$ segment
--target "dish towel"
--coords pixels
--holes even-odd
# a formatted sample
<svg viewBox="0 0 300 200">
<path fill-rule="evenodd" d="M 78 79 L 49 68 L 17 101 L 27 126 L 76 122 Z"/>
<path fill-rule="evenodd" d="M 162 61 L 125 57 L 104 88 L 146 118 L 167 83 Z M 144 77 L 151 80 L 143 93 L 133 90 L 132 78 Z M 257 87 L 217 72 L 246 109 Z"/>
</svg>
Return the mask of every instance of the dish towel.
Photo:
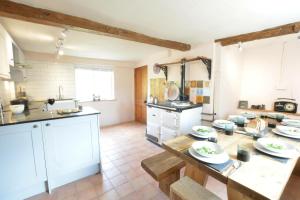
<svg viewBox="0 0 300 200">
<path fill-rule="evenodd" d="M 183 152 L 187 155 L 201 163 L 206 165 L 216 170 L 217 171 L 222 173 L 222 172 L 226 171 L 229 167 L 233 165 L 233 161 L 234 160 L 230 159 L 226 162 L 221 164 L 213 164 L 207 163 L 200 161 L 195 158 L 187 151 L 185 152 Z"/>
</svg>

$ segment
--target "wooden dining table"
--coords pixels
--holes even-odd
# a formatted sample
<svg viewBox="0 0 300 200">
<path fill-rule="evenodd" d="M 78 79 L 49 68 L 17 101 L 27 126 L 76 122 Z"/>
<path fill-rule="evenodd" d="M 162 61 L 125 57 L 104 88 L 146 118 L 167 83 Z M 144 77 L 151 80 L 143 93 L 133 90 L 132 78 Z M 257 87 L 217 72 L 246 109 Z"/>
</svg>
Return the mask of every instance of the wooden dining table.
<svg viewBox="0 0 300 200">
<path fill-rule="evenodd" d="M 198 160 L 187 154 L 187 151 L 195 141 L 199 140 L 190 135 L 183 135 L 165 142 L 163 146 L 166 150 L 174 154 L 183 159 L 186 163 L 185 175 L 193 179 L 202 185 L 206 185 L 207 177 L 211 176 L 227 185 L 228 200 L 262 200 L 269 199 L 276 200 L 280 198 L 293 172 L 300 174 L 300 169 L 299 152 L 294 157 L 289 159 L 280 159 L 257 151 L 254 147 L 255 140 L 251 137 L 247 135 L 235 133 L 232 135 L 227 135 L 219 131 L 217 133 L 217 142 L 229 155 L 233 162 L 237 162 L 237 146 L 242 145 L 247 147 L 251 154 L 250 161 L 246 162 L 239 162 L 242 164 L 236 167 L 233 165 L 224 171 L 220 172 L 212 168 L 205 163 Z M 300 140 L 291 139 L 274 134 L 270 131 L 264 136 L 267 137 L 278 138 L 283 141 L 292 145 L 299 151 L 300 147 Z M 252 124 L 256 123 L 252 120 Z"/>
</svg>

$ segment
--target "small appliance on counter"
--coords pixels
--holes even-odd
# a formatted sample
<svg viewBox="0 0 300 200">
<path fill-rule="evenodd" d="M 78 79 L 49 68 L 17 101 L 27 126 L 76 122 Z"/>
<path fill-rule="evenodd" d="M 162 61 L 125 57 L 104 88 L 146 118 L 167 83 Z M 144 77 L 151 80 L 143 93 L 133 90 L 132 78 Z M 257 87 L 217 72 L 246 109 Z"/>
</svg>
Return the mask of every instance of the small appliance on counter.
<svg viewBox="0 0 300 200">
<path fill-rule="evenodd" d="M 10 101 L 10 104 L 13 105 L 18 105 L 23 104 L 24 106 L 24 110 L 28 110 L 29 109 L 28 104 L 28 99 L 25 97 L 21 97 Z"/>
<path fill-rule="evenodd" d="M 297 113 L 297 105 L 299 104 L 297 104 L 295 99 L 285 98 L 278 98 L 274 103 L 274 111 L 281 112 L 293 113 Z"/>
<path fill-rule="evenodd" d="M 251 109 L 264 110 L 265 110 L 265 105 L 263 104 L 259 105 L 251 105 Z"/>
<path fill-rule="evenodd" d="M 25 107 L 24 104 L 19 104 L 17 105 L 10 105 L 9 107 L 10 109 L 13 114 L 19 114 L 23 113 Z"/>
</svg>

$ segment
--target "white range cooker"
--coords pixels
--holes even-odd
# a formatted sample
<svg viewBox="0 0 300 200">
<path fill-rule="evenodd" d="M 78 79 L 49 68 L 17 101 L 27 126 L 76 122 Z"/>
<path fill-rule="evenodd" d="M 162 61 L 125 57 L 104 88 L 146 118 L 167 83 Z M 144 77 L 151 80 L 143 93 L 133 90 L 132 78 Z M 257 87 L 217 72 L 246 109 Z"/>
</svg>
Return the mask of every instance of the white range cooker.
<svg viewBox="0 0 300 200">
<path fill-rule="evenodd" d="M 168 140 L 176 137 L 182 135 L 190 133 L 193 126 L 197 125 L 201 125 L 201 121 L 202 105 L 200 104 L 194 104 L 165 102 L 158 104 L 147 104 L 147 124 L 146 137 L 150 140 L 160 145 L 164 142 Z"/>
</svg>

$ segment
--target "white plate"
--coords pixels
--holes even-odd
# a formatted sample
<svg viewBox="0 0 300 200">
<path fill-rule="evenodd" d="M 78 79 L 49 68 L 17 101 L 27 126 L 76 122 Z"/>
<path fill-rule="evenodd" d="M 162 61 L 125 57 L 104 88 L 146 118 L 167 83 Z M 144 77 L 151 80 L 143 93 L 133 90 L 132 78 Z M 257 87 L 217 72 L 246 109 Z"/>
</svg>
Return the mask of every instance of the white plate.
<svg viewBox="0 0 300 200">
<path fill-rule="evenodd" d="M 287 119 L 283 119 L 282 122 L 283 126 L 284 125 L 295 127 L 300 128 L 300 120 Z"/>
<path fill-rule="evenodd" d="M 216 132 L 216 130 L 210 127 L 206 126 L 193 126 L 192 128 L 193 132 L 193 136 L 194 135 L 198 137 L 198 136 L 206 138 L 209 138 L 207 137 L 211 135 L 211 134 Z M 199 132 L 196 130 L 201 129 L 207 131 L 205 132 Z"/>
<path fill-rule="evenodd" d="M 276 126 L 276 129 L 281 132 L 287 134 L 287 135 L 300 136 L 300 129 L 295 127 L 281 126 Z"/>
<path fill-rule="evenodd" d="M 192 147 L 190 148 L 188 149 L 190 150 L 188 150 L 191 155 L 192 156 L 196 159 L 206 163 L 217 164 L 221 164 L 227 162 L 229 159 L 229 157 L 227 153 L 225 151 L 224 153 L 214 157 L 204 157 L 200 155 L 196 152 L 194 151 Z"/>
<path fill-rule="evenodd" d="M 217 144 L 212 142 L 204 141 L 197 141 L 198 142 L 194 142 L 192 145 L 193 150 L 200 155 L 206 157 L 214 157 L 218 156 L 224 152 L 222 148 Z M 214 154 L 210 154 L 203 151 L 202 152 L 196 149 L 202 149 L 200 148 L 205 148 L 210 149 L 210 150 L 215 152 Z"/>
<path fill-rule="evenodd" d="M 285 114 L 279 113 L 268 113 L 267 115 L 269 118 L 276 119 L 278 115 L 282 115 L 284 117 L 282 118 L 287 118 Z"/>
<path fill-rule="evenodd" d="M 249 123 L 249 119 L 248 121 L 247 117 L 240 115 L 229 115 L 228 120 L 233 122 L 236 123 L 238 118 L 240 117 L 244 118 L 244 122 L 247 123 Z"/>
<path fill-rule="evenodd" d="M 285 154 L 289 152 L 294 151 L 295 149 L 292 145 L 288 144 L 283 141 L 279 140 L 281 139 L 271 138 L 261 138 L 257 140 L 258 145 L 259 144 L 265 149 L 269 151 L 281 154 Z M 271 144 L 275 145 L 280 146 L 283 148 L 281 149 L 273 148 L 270 146 Z"/>
<path fill-rule="evenodd" d="M 278 153 L 270 151 L 261 146 L 258 142 L 255 142 L 254 145 L 255 148 L 260 151 L 267 154 L 278 157 L 283 158 L 292 158 L 296 156 L 297 156 L 296 152 L 289 153 L 283 154 Z"/>
<path fill-rule="evenodd" d="M 277 130 L 278 129 L 272 129 L 272 132 L 278 135 L 279 135 L 290 138 L 299 139 L 300 139 L 300 134 L 299 136 L 297 135 L 292 135 L 286 134 Z"/>
<path fill-rule="evenodd" d="M 227 120 L 216 120 L 213 122 L 213 126 L 215 126 L 215 127 L 224 129 L 226 124 L 232 124 L 233 126 L 236 125 L 232 122 Z"/>
<path fill-rule="evenodd" d="M 255 119 L 256 118 L 256 114 L 254 113 L 244 112 L 246 113 L 242 113 L 240 114 L 248 119 Z"/>
<path fill-rule="evenodd" d="M 223 126 L 219 126 L 221 125 L 215 124 L 213 122 L 212 126 L 218 129 L 225 129 L 225 127 Z M 237 129 L 237 125 L 234 124 L 233 127 L 234 131 L 235 130 Z"/>
</svg>

